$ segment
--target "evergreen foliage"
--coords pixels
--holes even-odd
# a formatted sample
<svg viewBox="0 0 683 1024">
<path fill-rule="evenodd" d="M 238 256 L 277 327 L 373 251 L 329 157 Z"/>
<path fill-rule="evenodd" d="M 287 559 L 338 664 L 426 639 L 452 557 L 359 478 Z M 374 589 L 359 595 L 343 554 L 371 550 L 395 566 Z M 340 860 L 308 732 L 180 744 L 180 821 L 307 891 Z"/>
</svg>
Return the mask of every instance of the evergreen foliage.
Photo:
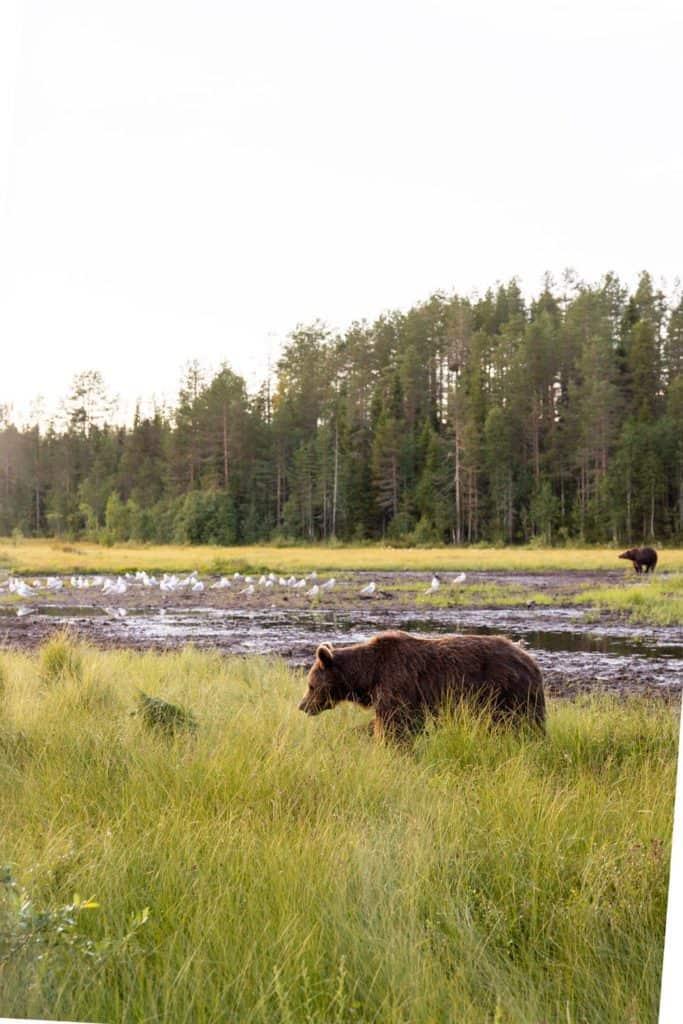
<svg viewBox="0 0 683 1024">
<path fill-rule="evenodd" d="M 526 304 L 515 280 L 475 298 L 438 294 L 404 313 L 384 313 L 374 324 L 356 323 L 337 336 L 320 323 L 297 327 L 287 340 L 273 375 L 254 396 L 248 394 L 244 381 L 224 363 L 210 380 L 196 362 L 189 364 L 174 409 L 136 417 L 130 427 L 115 426 L 100 374 L 90 370 L 77 376 L 60 425 L 18 427 L 0 406 L 0 535 L 88 537 L 106 543 L 126 541 L 234 544 L 283 539 L 355 541 L 381 539 L 404 543 L 546 542 L 665 542 L 683 539 L 683 301 L 663 295 L 644 272 L 632 296 L 612 274 L 592 286 L 566 276 L 560 288 L 547 279 L 539 296 Z"/>
</svg>

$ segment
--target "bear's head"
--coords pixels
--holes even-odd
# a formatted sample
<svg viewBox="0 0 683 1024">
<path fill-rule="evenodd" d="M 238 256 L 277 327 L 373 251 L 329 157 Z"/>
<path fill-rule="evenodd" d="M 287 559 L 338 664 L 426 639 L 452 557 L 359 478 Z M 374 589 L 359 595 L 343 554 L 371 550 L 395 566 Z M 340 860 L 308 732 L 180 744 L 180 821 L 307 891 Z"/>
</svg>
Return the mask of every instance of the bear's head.
<svg viewBox="0 0 683 1024">
<path fill-rule="evenodd" d="M 358 665 L 354 668 L 348 659 L 354 648 L 345 648 L 335 654 L 331 645 L 321 645 L 316 652 L 316 660 L 309 673 L 307 693 L 299 705 L 299 709 L 310 715 L 316 715 L 335 706 L 342 701 L 351 701 L 367 708 L 372 705 L 372 696 L 366 681 L 358 670 Z"/>
<path fill-rule="evenodd" d="M 345 682 L 339 665 L 335 663 L 333 648 L 329 645 L 320 645 L 317 650 L 315 661 L 308 675 L 308 691 L 299 705 L 299 709 L 312 716 L 332 708 L 338 703 L 348 698 L 348 687 Z"/>
<path fill-rule="evenodd" d="M 637 554 L 638 549 L 634 548 L 629 549 L 618 556 L 621 559 L 625 559 L 634 560 Z"/>
</svg>

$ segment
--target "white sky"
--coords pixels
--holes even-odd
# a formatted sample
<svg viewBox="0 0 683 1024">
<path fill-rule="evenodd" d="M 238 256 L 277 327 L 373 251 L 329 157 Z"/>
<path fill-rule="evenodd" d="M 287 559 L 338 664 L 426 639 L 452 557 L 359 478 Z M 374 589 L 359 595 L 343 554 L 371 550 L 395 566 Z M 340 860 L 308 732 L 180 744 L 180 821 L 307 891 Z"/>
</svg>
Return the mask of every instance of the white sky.
<svg viewBox="0 0 683 1024">
<path fill-rule="evenodd" d="M 286 0 L 184 0 L 1 0 L 0 21 L 0 403 L 11 402 L 22 417 L 38 393 L 54 408 L 77 371 L 95 367 L 128 409 L 137 396 L 174 397 L 184 362 L 193 357 L 215 366 L 224 358 L 254 386 L 288 330 L 317 316 L 336 327 L 426 298 L 437 288 L 467 292 L 518 275 L 526 288 L 536 290 L 546 269 L 558 276 L 567 265 L 591 281 L 610 268 L 632 281 L 643 267 L 671 283 L 681 271 L 683 144 L 681 125 L 683 7 L 678 0 L 496 0 L 465 4 L 434 0 Z"/>
</svg>

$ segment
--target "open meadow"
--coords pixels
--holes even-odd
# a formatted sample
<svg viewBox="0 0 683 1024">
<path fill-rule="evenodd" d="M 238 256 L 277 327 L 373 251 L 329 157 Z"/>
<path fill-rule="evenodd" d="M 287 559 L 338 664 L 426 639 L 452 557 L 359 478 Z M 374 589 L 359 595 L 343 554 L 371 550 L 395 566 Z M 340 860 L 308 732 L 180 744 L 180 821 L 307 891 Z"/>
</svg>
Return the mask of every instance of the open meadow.
<svg viewBox="0 0 683 1024">
<path fill-rule="evenodd" d="M 547 738 L 492 730 L 467 714 L 432 727 L 407 748 L 378 745 L 366 733 L 367 712 L 346 705 L 311 721 L 296 710 L 304 678 L 277 659 L 226 657 L 189 648 L 174 654 L 98 651 L 59 637 L 35 654 L 0 651 L 1 893 L 0 1011 L 5 1014 L 110 1022 L 341 1024 L 372 1021 L 378 1024 L 654 1024 L 657 1018 L 674 794 L 678 717 L 670 705 L 637 699 L 550 700 Z M 156 736 L 133 711 L 139 690 L 183 705 L 197 716 L 197 733 Z"/>
<path fill-rule="evenodd" d="M 146 545 L 122 544 L 109 547 L 82 541 L 68 542 L 56 539 L 28 539 L 0 538 L 0 568 L 16 573 L 113 573 L 137 570 L 179 572 L 193 571 L 218 573 L 235 571 L 317 572 L 370 571 L 508 571 L 529 572 L 573 570 L 589 571 L 608 570 L 632 571 L 631 564 L 617 559 L 622 548 L 478 547 L 405 548 L 376 545 L 353 546 L 328 544 L 292 546 L 260 545 L 225 547 L 206 545 Z M 683 548 L 660 549 L 659 570 L 683 571 Z"/>
<path fill-rule="evenodd" d="M 683 151 L 675 84 L 683 25 L 680 3 L 378 3 L 65 3 L 0 3 L 0 172 L 2 373 L 0 377 L 0 1023 L 77 1024 L 681 1024 L 659 1018 L 683 701 L 683 307 L 680 181 Z"/>
</svg>

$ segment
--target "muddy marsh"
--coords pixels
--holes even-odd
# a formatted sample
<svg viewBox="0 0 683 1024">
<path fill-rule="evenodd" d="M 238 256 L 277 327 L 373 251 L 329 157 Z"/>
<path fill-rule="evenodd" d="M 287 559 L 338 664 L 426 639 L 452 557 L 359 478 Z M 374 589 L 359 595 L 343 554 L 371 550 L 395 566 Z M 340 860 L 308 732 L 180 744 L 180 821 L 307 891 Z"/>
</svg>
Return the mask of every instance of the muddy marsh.
<svg viewBox="0 0 683 1024">
<path fill-rule="evenodd" d="M 343 1022 L 501 1024 L 656 1021 L 666 904 L 678 725 L 673 709 L 641 700 L 550 701 L 547 740 L 493 732 L 468 715 L 433 726 L 405 751 L 375 744 L 365 733 L 367 712 L 343 706 L 313 721 L 296 711 L 304 677 L 277 660 L 225 657 L 188 648 L 178 654 L 99 652 L 61 638 L 34 654 L 0 653 L 1 889 L 0 1008 L 4 1014 L 129 1022 Z M 157 736 L 131 713 L 140 690 L 191 709 L 200 724 L 196 735 Z"/>
</svg>

